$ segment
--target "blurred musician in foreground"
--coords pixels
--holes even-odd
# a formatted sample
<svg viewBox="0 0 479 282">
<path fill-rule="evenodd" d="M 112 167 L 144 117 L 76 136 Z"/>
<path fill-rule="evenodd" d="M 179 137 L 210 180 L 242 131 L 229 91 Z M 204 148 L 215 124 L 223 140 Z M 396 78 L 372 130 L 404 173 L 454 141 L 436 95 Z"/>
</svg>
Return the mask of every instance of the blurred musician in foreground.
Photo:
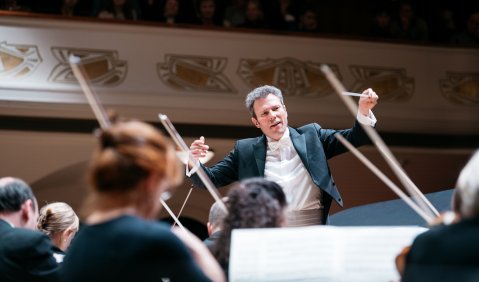
<svg viewBox="0 0 479 282">
<path fill-rule="evenodd" d="M 61 281 L 102 281 L 224 281 L 224 274 L 212 255 L 200 240 L 190 233 L 178 229 L 176 236 L 166 224 L 154 221 L 160 209 L 160 197 L 181 182 L 181 167 L 176 158 L 175 149 L 159 131 L 145 123 L 137 121 L 116 122 L 110 127 L 101 131 L 99 138 L 100 144 L 92 158 L 88 174 L 91 188 L 86 206 L 86 225 L 81 228 L 71 245 L 63 263 L 61 274 Z"/>
<path fill-rule="evenodd" d="M 479 151 L 476 152 L 461 172 L 457 181 L 453 201 L 453 209 L 459 213 L 459 218 L 457 222 L 450 225 L 445 225 L 434 227 L 418 236 L 414 241 L 412 246 L 406 257 L 406 266 L 402 281 L 407 282 L 419 281 L 423 282 L 432 281 L 456 281 L 458 282 L 479 281 L 479 246 L 478 242 L 479 234 Z"/>
</svg>

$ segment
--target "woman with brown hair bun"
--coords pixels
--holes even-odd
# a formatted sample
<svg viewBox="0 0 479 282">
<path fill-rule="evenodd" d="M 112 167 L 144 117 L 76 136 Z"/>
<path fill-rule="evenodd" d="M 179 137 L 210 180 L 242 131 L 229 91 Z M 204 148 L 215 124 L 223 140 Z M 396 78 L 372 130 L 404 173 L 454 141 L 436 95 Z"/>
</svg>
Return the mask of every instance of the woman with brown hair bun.
<svg viewBox="0 0 479 282">
<path fill-rule="evenodd" d="M 182 230 L 177 231 L 178 235 L 174 234 L 166 224 L 154 221 L 160 209 L 160 197 L 182 181 L 182 168 L 176 157 L 174 147 L 160 132 L 150 125 L 137 121 L 117 122 L 99 134 L 100 144 L 92 158 L 88 174 L 91 189 L 85 207 L 85 223 L 72 244 L 62 266 L 61 275 L 62 281 L 178 281 L 225 281 L 221 269 L 207 249 L 198 238 Z"/>
</svg>

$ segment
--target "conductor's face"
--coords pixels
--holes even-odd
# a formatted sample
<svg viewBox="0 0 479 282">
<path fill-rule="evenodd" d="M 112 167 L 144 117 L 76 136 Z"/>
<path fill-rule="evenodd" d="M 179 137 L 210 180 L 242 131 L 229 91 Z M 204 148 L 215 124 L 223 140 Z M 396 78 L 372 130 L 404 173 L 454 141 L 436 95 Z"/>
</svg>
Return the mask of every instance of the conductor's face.
<svg viewBox="0 0 479 282">
<path fill-rule="evenodd" d="M 264 134 L 274 140 L 279 140 L 283 135 L 286 130 L 288 125 L 286 108 L 281 102 L 279 98 L 272 94 L 267 95 L 269 96 L 255 100 L 253 107 L 256 117 L 252 117 L 252 122 L 256 127 L 261 129 Z"/>
</svg>

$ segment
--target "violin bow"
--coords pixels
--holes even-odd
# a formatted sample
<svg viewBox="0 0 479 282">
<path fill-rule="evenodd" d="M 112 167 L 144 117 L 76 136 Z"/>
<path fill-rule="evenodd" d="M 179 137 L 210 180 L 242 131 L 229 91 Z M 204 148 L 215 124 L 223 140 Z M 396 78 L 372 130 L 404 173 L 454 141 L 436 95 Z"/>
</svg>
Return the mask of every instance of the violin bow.
<svg viewBox="0 0 479 282">
<path fill-rule="evenodd" d="M 432 222 L 433 218 L 428 214 L 426 213 L 413 201 L 393 182 L 383 173 L 357 149 L 340 134 L 336 133 L 334 136 L 347 148 L 367 167 L 380 179 L 409 206 L 420 216 L 428 223 Z"/>
<path fill-rule="evenodd" d="M 177 131 L 167 115 L 159 113 L 159 118 L 163 125 L 179 148 L 188 155 L 187 165 L 195 166 L 196 164 L 195 159 L 192 154 L 188 147 L 181 136 Z M 214 199 L 225 212 L 228 213 L 228 209 L 222 200 L 220 199 L 218 190 L 216 188 L 207 175 L 203 167 L 200 165 L 196 173 Z M 184 206 L 189 196 L 189 193 L 183 205 Z"/>
<path fill-rule="evenodd" d="M 94 114 L 102 129 L 107 129 L 111 127 L 111 123 L 98 97 L 89 82 L 88 76 L 83 66 L 79 57 L 70 54 L 69 60 L 71 68 L 81 87 Z M 170 194 L 166 193 L 162 193 L 160 197 L 160 202 L 176 223 L 180 228 L 186 232 L 185 228 L 171 210 L 168 206 L 163 198 L 163 194 L 166 196 Z"/>
<path fill-rule="evenodd" d="M 411 196 L 425 213 L 428 214 L 428 217 L 433 218 L 439 215 L 439 213 L 403 170 L 396 159 L 374 128 L 360 123 L 362 127 L 393 171 Z M 352 98 L 341 94 L 347 92 L 344 87 L 327 65 L 323 65 L 319 67 L 333 87 L 335 91 L 353 115 L 356 116 L 359 108 L 353 103 Z"/>
<path fill-rule="evenodd" d="M 180 209 L 180 210 L 176 216 L 178 217 L 176 218 L 180 218 L 182 212 L 192 192 L 193 188 L 194 187 L 190 187 L 189 191 Z M 176 223 L 174 223 L 172 227 L 174 227 Z"/>
</svg>

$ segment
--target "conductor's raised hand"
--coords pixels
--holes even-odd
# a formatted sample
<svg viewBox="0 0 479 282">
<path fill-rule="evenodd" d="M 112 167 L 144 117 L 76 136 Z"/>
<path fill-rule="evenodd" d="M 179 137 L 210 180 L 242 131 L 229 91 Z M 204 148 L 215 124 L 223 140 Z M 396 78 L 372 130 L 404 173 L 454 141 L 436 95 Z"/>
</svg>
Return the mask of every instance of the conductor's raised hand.
<svg viewBox="0 0 479 282">
<path fill-rule="evenodd" d="M 377 103 L 379 97 L 378 96 L 371 88 L 369 88 L 364 91 L 363 92 L 360 98 L 358 103 L 359 105 L 359 112 L 364 115 L 367 116 L 369 115 L 369 111 L 372 110 Z"/>
<path fill-rule="evenodd" d="M 200 138 L 192 142 L 192 143 L 190 146 L 190 150 L 192 155 L 195 159 L 195 161 L 198 161 L 200 158 L 205 157 L 209 149 L 209 146 L 205 144 L 205 139 L 202 135 Z"/>
</svg>

